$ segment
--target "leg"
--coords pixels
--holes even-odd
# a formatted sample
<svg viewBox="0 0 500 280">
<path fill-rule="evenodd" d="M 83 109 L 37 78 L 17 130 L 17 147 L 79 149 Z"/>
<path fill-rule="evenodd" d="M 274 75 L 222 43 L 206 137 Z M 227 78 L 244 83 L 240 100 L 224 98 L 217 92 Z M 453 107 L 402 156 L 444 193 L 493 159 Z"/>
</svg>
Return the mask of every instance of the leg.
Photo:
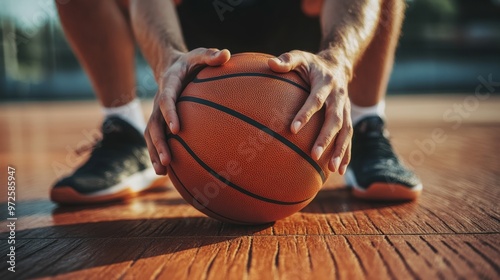
<svg viewBox="0 0 500 280">
<path fill-rule="evenodd" d="M 89 159 L 72 174 L 56 182 L 50 193 L 52 201 L 64 204 L 80 204 L 106 202 L 114 200 L 120 200 L 134 195 L 143 190 L 164 185 L 166 178 L 156 176 L 150 162 L 145 141 L 142 135 L 145 124 L 139 101 L 135 100 L 134 41 L 128 17 L 127 3 L 108 0 L 73 0 L 65 4 L 57 4 L 61 21 L 69 42 L 90 79 L 106 115 L 102 130 L 102 140 L 94 146 Z"/>
<path fill-rule="evenodd" d="M 364 107 L 373 106 L 379 103 L 385 96 L 389 79 L 393 64 L 395 52 L 404 16 L 404 2 L 400 0 L 384 0 L 379 21 L 375 34 L 361 58 L 355 66 L 353 79 L 349 84 L 348 90 L 351 102 L 356 105 Z"/>
<path fill-rule="evenodd" d="M 412 171 L 408 170 L 400 161 L 394 152 L 385 132 L 383 116 L 384 112 L 384 99 L 390 74 L 394 60 L 394 56 L 404 15 L 404 0 L 384 0 L 378 25 L 371 41 L 360 59 L 355 66 L 353 79 L 349 85 L 349 94 L 352 105 L 351 112 L 354 128 L 352 143 L 352 158 L 346 174 L 347 183 L 353 187 L 353 194 L 359 198 L 375 200 L 410 200 L 418 197 L 422 189 L 422 184 Z"/>
<path fill-rule="evenodd" d="M 127 16 L 126 5 L 121 5 L 116 1 L 86 0 L 73 0 L 61 5 L 57 0 L 57 6 L 61 22 L 67 38 L 71 46 L 90 79 L 101 104 L 105 107 L 116 107 L 126 104 L 135 98 L 134 47 L 134 40 L 132 30 Z"/>
</svg>

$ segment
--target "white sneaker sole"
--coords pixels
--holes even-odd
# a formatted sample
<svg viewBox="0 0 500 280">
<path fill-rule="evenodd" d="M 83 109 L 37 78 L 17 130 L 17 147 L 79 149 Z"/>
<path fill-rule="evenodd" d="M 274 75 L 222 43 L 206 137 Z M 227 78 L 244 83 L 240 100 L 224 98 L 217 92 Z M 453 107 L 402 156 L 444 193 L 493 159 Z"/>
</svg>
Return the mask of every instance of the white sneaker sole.
<svg viewBox="0 0 500 280">
<path fill-rule="evenodd" d="M 160 176 L 156 175 L 154 169 L 151 167 L 143 171 L 135 173 L 121 182 L 107 189 L 88 194 L 83 194 L 78 192 L 69 186 L 65 187 L 64 186 L 55 188 L 52 189 L 50 195 L 51 200 L 57 203 L 66 204 L 87 204 L 107 202 L 121 200 L 134 196 L 143 191 L 154 188 L 167 186 L 168 178 L 167 176 Z"/>
<path fill-rule="evenodd" d="M 394 183 L 388 183 L 380 182 L 371 184 L 367 189 L 362 188 L 359 186 L 352 170 L 348 168 L 345 175 L 347 185 L 351 186 L 353 195 L 356 197 L 367 200 L 386 201 L 401 201 L 414 200 L 419 197 L 421 193 L 423 188 L 422 184 L 417 185 L 411 188 L 400 184 Z"/>
</svg>

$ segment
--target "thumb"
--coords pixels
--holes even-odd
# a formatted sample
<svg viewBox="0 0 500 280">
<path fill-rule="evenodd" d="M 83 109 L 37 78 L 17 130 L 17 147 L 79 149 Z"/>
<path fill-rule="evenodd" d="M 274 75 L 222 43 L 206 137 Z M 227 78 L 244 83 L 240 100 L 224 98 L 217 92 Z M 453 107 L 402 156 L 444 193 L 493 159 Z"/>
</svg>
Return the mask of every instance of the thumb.
<svg viewBox="0 0 500 280">
<path fill-rule="evenodd" d="M 230 59 L 231 55 L 230 51 L 226 49 L 222 49 L 224 50 L 219 50 L 205 56 L 204 63 L 210 66 L 217 66 L 221 65 L 225 63 Z"/>
<path fill-rule="evenodd" d="M 272 71 L 280 73 L 284 73 L 289 72 L 295 69 L 301 65 L 306 64 L 307 62 L 301 52 L 293 51 L 282 54 L 278 57 L 268 59 L 268 64 Z"/>
</svg>

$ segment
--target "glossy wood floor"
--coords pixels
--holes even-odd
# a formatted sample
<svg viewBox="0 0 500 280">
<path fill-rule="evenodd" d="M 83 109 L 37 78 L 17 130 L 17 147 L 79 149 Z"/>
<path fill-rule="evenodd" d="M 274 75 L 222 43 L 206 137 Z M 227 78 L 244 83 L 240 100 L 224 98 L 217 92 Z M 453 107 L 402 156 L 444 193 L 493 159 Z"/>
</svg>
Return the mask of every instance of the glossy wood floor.
<svg viewBox="0 0 500 280">
<path fill-rule="evenodd" d="M 122 203 L 85 207 L 59 207 L 48 200 L 50 186 L 62 172 L 68 171 L 84 159 L 73 151 L 89 144 L 100 121 L 99 106 L 93 102 L 0 104 L 1 221 L 0 226 L 0 279 L 48 278 L 75 279 L 314 279 L 409 279 L 500 279 L 500 97 L 479 101 L 473 95 L 439 97 L 428 95 L 415 97 L 393 97 L 388 100 L 389 125 L 394 144 L 404 160 L 421 176 L 425 187 L 422 197 L 414 203 L 371 203 L 355 200 L 343 186 L 343 178 L 332 177 L 313 202 L 300 212 L 271 226 L 246 227 L 224 224 L 206 217 L 184 202 L 171 186 L 162 191 L 151 192 Z M 7 272 L 8 235 L 6 194 L 7 164 L 16 167 L 17 186 L 16 273 Z M 437 128 L 441 129 L 446 139 L 442 141 L 430 141 Z M 453 113 L 454 107 L 466 105 L 460 113 Z M 151 105 L 144 105 L 147 113 Z"/>
</svg>

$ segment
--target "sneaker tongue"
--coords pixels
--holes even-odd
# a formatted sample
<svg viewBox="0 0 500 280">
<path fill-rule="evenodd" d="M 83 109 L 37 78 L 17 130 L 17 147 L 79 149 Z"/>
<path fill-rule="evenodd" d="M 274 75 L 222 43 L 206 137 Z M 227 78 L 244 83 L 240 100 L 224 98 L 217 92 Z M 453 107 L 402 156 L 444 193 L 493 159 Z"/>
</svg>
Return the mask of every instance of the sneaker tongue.
<svg viewBox="0 0 500 280">
<path fill-rule="evenodd" d="M 119 133 L 123 131 L 123 126 L 119 123 L 120 121 L 113 117 L 110 117 L 105 120 L 102 125 L 102 131 L 103 135 L 108 135 L 113 134 L 118 132 Z"/>
<path fill-rule="evenodd" d="M 367 137 L 378 137 L 382 135 L 384 135 L 384 123 L 382 119 L 381 118 L 377 116 L 378 117 L 369 117 L 361 121 L 357 126 L 357 131 Z"/>
<path fill-rule="evenodd" d="M 102 128 L 103 139 L 115 139 L 119 141 L 135 142 L 140 143 L 144 142 L 143 136 L 132 126 L 129 123 L 118 117 L 112 117 L 107 118 L 103 123 Z"/>
</svg>

